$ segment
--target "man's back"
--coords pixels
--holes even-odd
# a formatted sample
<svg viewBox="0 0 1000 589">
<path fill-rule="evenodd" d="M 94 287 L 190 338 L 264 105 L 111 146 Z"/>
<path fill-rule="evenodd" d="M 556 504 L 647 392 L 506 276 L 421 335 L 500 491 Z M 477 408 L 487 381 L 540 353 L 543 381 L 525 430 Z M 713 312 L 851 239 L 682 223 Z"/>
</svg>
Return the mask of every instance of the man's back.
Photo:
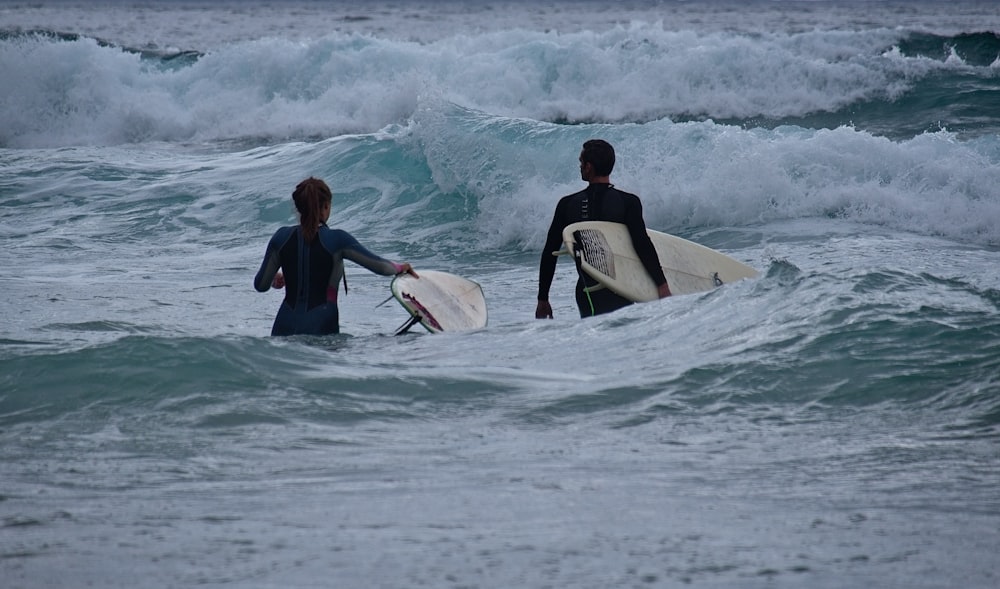
<svg viewBox="0 0 1000 589">
<path fill-rule="evenodd" d="M 592 220 L 614 222 L 627 224 L 630 216 L 628 211 L 634 211 L 638 201 L 638 197 L 632 194 L 621 191 L 609 184 L 590 184 L 587 188 L 577 193 L 564 197 L 565 203 L 559 203 L 562 207 L 564 226 L 577 222 Z"/>
</svg>

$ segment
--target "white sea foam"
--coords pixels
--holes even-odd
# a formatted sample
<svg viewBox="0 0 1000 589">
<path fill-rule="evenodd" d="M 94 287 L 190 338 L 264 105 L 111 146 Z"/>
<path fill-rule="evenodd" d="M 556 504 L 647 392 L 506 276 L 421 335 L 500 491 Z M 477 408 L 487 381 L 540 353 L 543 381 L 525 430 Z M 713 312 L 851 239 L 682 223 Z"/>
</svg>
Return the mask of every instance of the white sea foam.
<svg viewBox="0 0 1000 589">
<path fill-rule="evenodd" d="M 248 138 L 305 139 L 371 131 L 412 118 L 420 96 L 441 96 L 456 104 L 500 115 L 566 122 L 645 122 L 662 118 L 771 119 L 838 111 L 866 101 L 894 100 L 932 72 L 966 67 L 960 62 L 904 57 L 890 49 L 901 33 L 885 29 L 856 32 L 812 31 L 808 33 L 743 35 L 665 30 L 661 24 L 635 24 L 597 32 L 584 31 L 565 34 L 515 30 L 472 36 L 463 33 L 425 44 L 335 32 L 312 42 L 273 38 L 233 43 L 213 49 L 192 64 L 182 65 L 151 59 L 88 39 L 61 41 L 38 37 L 18 37 L 0 41 L 0 75 L 5 81 L 4 99 L 0 103 L 0 145 L 11 147 L 118 144 L 151 141 L 212 141 Z"/>
<path fill-rule="evenodd" d="M 1000 184 L 1000 143 L 995 138 L 963 143 L 947 132 L 925 134 L 907 141 L 893 141 L 848 127 L 817 131 L 794 127 L 748 130 L 710 122 L 675 123 L 665 120 L 633 125 L 551 125 L 523 119 L 505 119 L 463 110 L 437 106 L 423 110 L 414 129 L 440 190 L 474 194 L 478 200 L 478 226 L 492 245 L 512 242 L 540 246 L 556 197 L 581 189 L 575 159 L 584 140 L 600 136 L 615 144 L 619 159 L 613 178 L 618 186 L 642 196 L 648 224 L 671 233 L 704 226 L 740 226 L 807 217 L 834 218 L 982 244 L 1000 244 L 1000 198 L 995 187 Z"/>
</svg>

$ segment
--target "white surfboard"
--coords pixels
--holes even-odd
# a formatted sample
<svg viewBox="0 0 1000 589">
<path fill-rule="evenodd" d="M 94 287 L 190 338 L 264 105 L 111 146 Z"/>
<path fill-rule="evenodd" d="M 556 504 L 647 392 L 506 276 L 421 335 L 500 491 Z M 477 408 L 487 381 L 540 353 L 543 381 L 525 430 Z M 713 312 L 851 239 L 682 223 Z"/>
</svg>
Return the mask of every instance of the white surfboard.
<svg viewBox="0 0 1000 589">
<path fill-rule="evenodd" d="M 410 313 L 412 320 L 398 330 L 396 334 L 403 333 L 417 321 L 432 333 L 465 331 L 483 328 L 487 323 L 487 311 L 485 298 L 481 286 L 477 283 L 459 276 L 445 272 L 430 270 L 418 270 L 419 279 L 407 274 L 396 275 L 390 286 L 393 296 Z"/>
<path fill-rule="evenodd" d="M 626 226 L 619 223 L 596 221 L 586 221 L 569 225 L 564 229 L 563 237 L 568 253 L 580 259 L 581 268 L 601 285 L 624 297 L 637 302 L 656 300 L 658 295 L 656 286 L 639 259 Z M 654 246 L 672 294 L 679 295 L 708 291 L 718 286 L 759 275 L 756 270 L 720 252 L 682 238 L 647 229 Z"/>
</svg>

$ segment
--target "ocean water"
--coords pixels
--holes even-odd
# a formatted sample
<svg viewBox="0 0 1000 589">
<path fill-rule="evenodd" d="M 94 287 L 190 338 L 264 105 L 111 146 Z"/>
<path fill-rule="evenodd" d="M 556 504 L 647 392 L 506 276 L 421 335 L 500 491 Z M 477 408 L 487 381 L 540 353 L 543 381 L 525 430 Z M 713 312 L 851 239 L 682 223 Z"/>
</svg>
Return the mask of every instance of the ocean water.
<svg viewBox="0 0 1000 589">
<path fill-rule="evenodd" d="M 0 587 L 461 587 L 994 588 L 1000 584 L 1000 5 L 994 2 L 650 1 L 607 2 L 417 1 L 0 2 L 0 261 L 5 292 L 0 307 Z M 555 320 L 534 320 L 538 260 L 555 201 L 581 187 L 575 162 L 583 140 L 604 137 L 617 147 L 616 185 L 642 196 L 648 226 L 708 245 L 761 270 L 758 278 L 581 321 L 573 304 L 574 269 L 561 262 L 552 291 Z M 279 293 L 255 293 L 250 283 L 275 228 L 295 222 L 290 190 L 309 174 L 326 179 L 335 193 L 331 221 L 385 257 L 476 279 L 489 299 L 490 325 L 477 333 L 391 335 L 407 316 L 389 297 L 388 280 L 349 264 L 338 337 L 269 338 Z"/>
</svg>

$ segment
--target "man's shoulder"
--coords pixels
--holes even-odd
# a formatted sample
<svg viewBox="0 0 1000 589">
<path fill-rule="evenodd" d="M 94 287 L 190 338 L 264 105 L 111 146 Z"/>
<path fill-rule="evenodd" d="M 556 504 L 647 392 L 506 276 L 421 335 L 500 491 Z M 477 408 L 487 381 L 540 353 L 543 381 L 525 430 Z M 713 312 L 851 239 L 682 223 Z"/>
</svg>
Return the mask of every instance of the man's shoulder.
<svg viewBox="0 0 1000 589">
<path fill-rule="evenodd" d="M 558 200 L 555 210 L 555 215 L 556 219 L 562 219 L 568 223 L 567 216 L 574 207 L 573 202 L 581 199 L 586 191 L 585 189 L 574 193 L 563 196 Z"/>
<path fill-rule="evenodd" d="M 586 189 L 582 189 L 582 190 L 566 195 L 560 198 L 559 202 L 560 204 L 568 202 L 574 198 L 582 196 L 586 191 Z"/>
<path fill-rule="evenodd" d="M 611 190 L 620 195 L 622 198 L 639 200 L 639 198 L 636 194 L 625 191 L 618 188 L 612 185 Z"/>
</svg>

